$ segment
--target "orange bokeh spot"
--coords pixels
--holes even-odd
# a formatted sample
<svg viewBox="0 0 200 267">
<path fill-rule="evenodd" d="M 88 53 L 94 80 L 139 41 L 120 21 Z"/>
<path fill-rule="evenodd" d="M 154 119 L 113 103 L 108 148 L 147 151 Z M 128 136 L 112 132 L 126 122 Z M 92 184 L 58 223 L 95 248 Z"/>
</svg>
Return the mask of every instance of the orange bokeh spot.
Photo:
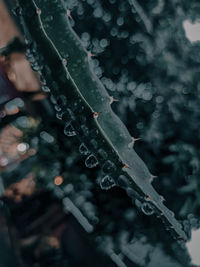
<svg viewBox="0 0 200 267">
<path fill-rule="evenodd" d="M 64 180 L 62 176 L 56 176 L 54 179 L 54 181 L 55 185 L 60 186 L 63 182 Z"/>
</svg>

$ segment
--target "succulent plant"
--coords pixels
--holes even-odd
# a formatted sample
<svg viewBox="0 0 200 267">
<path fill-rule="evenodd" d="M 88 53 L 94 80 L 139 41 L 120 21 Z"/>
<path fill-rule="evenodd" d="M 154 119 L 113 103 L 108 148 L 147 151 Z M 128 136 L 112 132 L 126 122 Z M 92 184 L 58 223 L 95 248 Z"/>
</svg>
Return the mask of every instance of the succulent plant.
<svg viewBox="0 0 200 267">
<path fill-rule="evenodd" d="M 126 127 L 112 110 L 111 105 L 114 99 L 109 95 L 101 82 L 96 76 L 93 71 L 90 62 L 92 54 L 84 48 L 79 38 L 72 28 L 70 21 L 70 13 L 63 1 L 59 0 L 46 1 L 44 0 L 19 0 L 15 12 L 21 23 L 27 48 L 27 58 L 31 64 L 33 70 L 39 73 L 42 87 L 45 92 L 49 92 L 57 114 L 56 116 L 64 122 L 64 133 L 68 136 L 77 136 L 80 141 L 79 152 L 86 156 L 85 164 L 89 169 L 100 165 L 104 174 L 101 181 L 101 185 L 102 189 L 109 189 L 115 185 L 124 188 L 129 196 L 132 198 L 146 215 L 151 215 L 154 213 L 161 219 L 173 235 L 175 237 L 182 240 L 186 240 L 186 235 L 182 228 L 181 224 L 175 218 L 173 212 L 168 209 L 163 203 L 163 197 L 158 194 L 154 189 L 151 183 L 154 178 L 143 161 L 136 153 L 133 148 L 136 139 L 131 136 Z"/>
</svg>

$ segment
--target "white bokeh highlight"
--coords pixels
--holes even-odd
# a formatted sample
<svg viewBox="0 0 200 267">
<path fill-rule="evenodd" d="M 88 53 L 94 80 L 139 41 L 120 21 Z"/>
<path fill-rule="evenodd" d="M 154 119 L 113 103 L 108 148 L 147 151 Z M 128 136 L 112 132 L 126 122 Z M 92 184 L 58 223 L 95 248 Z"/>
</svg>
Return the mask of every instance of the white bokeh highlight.
<svg viewBox="0 0 200 267">
<path fill-rule="evenodd" d="M 200 21 L 198 21 L 194 23 L 190 22 L 190 20 L 187 20 L 183 21 L 183 27 L 185 31 L 185 34 L 188 40 L 193 43 L 194 42 L 200 41 Z"/>
<path fill-rule="evenodd" d="M 191 240 L 190 241 L 186 243 L 186 246 L 190 255 L 192 262 L 195 265 L 200 266 L 200 229 L 196 230 L 192 230 Z"/>
</svg>

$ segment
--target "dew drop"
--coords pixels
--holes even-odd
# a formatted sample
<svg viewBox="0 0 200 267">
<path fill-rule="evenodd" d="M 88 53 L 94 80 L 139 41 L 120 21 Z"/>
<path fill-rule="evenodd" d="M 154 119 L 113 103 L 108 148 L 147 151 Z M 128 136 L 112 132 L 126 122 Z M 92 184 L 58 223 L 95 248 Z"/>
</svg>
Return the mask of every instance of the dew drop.
<svg viewBox="0 0 200 267">
<path fill-rule="evenodd" d="M 42 70 L 41 69 L 41 68 L 35 61 L 35 63 L 31 65 L 32 69 L 37 72 L 38 71 Z"/>
<path fill-rule="evenodd" d="M 150 215 L 154 214 L 154 210 L 151 204 L 149 203 L 144 202 L 141 207 L 142 212 L 146 215 L 150 216 Z"/>
<path fill-rule="evenodd" d="M 63 115 L 63 112 L 62 111 L 58 111 L 56 114 L 56 117 L 61 120 Z"/>
<path fill-rule="evenodd" d="M 106 173 L 110 173 L 115 171 L 116 170 L 116 166 L 115 165 L 112 161 L 108 160 L 107 160 L 102 167 L 103 172 Z"/>
<path fill-rule="evenodd" d="M 91 168 L 93 168 L 97 166 L 98 165 L 98 161 L 96 157 L 92 154 L 90 155 L 86 158 L 85 163 L 86 167 Z"/>
<path fill-rule="evenodd" d="M 86 155 L 90 152 L 89 151 L 85 144 L 83 142 L 79 147 L 79 151 L 81 154 Z"/>
<path fill-rule="evenodd" d="M 30 53 L 32 52 L 26 51 L 26 55 L 27 59 L 31 64 L 35 64 L 36 62 L 35 58 L 34 58 L 33 54 Z"/>
<path fill-rule="evenodd" d="M 114 179 L 108 175 L 104 176 L 106 177 L 103 177 L 100 183 L 101 189 L 105 190 L 109 190 L 110 189 L 116 185 Z"/>
<path fill-rule="evenodd" d="M 17 6 L 12 9 L 13 14 L 17 16 L 21 16 L 22 15 L 22 11 L 21 7 Z"/>
<path fill-rule="evenodd" d="M 64 134 L 68 136 L 75 136 L 76 134 L 76 132 L 72 125 L 69 123 L 68 122 L 65 126 L 64 130 Z"/>
<path fill-rule="evenodd" d="M 66 96 L 62 95 L 60 95 L 57 99 L 57 104 L 62 107 L 66 106 L 67 102 L 67 100 Z"/>
<path fill-rule="evenodd" d="M 59 105 L 55 105 L 54 107 L 56 111 L 61 111 L 61 109 Z"/>
</svg>

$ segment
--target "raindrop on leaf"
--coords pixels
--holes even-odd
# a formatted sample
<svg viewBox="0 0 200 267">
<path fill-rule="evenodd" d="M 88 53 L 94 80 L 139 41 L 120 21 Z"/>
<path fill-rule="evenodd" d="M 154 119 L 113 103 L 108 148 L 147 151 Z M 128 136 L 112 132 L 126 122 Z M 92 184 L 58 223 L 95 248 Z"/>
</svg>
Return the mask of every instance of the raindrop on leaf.
<svg viewBox="0 0 200 267">
<path fill-rule="evenodd" d="M 62 107 L 66 106 L 67 102 L 67 100 L 66 96 L 62 95 L 60 95 L 57 99 L 57 104 Z"/>
<path fill-rule="evenodd" d="M 55 105 L 54 107 L 56 111 L 61 111 L 61 109 L 59 105 Z"/>
<path fill-rule="evenodd" d="M 68 136 L 75 136 L 76 134 L 76 132 L 72 125 L 69 123 L 68 122 L 65 126 L 64 130 L 64 134 Z"/>
<path fill-rule="evenodd" d="M 106 173 L 110 173 L 116 170 L 116 166 L 115 165 L 112 161 L 109 160 L 105 162 L 102 168 L 103 172 Z"/>
<path fill-rule="evenodd" d="M 86 167 L 91 168 L 93 168 L 97 166 L 98 165 L 98 161 L 94 155 L 92 154 L 90 155 L 86 158 L 85 163 Z"/>
<path fill-rule="evenodd" d="M 150 215 L 154 214 L 154 210 L 151 204 L 149 203 L 144 202 L 141 207 L 142 212 L 146 215 L 150 216 Z"/>
<path fill-rule="evenodd" d="M 115 186 L 116 185 L 114 180 L 113 179 L 113 178 L 108 175 L 104 176 L 106 177 L 103 177 L 100 183 L 101 188 L 104 190 L 108 190 Z"/>
<path fill-rule="evenodd" d="M 61 120 L 63 115 L 63 112 L 62 111 L 58 111 L 56 114 L 56 117 Z"/>
<path fill-rule="evenodd" d="M 89 151 L 85 144 L 83 142 L 79 147 L 79 151 L 81 154 L 86 155 L 90 152 Z"/>
</svg>

